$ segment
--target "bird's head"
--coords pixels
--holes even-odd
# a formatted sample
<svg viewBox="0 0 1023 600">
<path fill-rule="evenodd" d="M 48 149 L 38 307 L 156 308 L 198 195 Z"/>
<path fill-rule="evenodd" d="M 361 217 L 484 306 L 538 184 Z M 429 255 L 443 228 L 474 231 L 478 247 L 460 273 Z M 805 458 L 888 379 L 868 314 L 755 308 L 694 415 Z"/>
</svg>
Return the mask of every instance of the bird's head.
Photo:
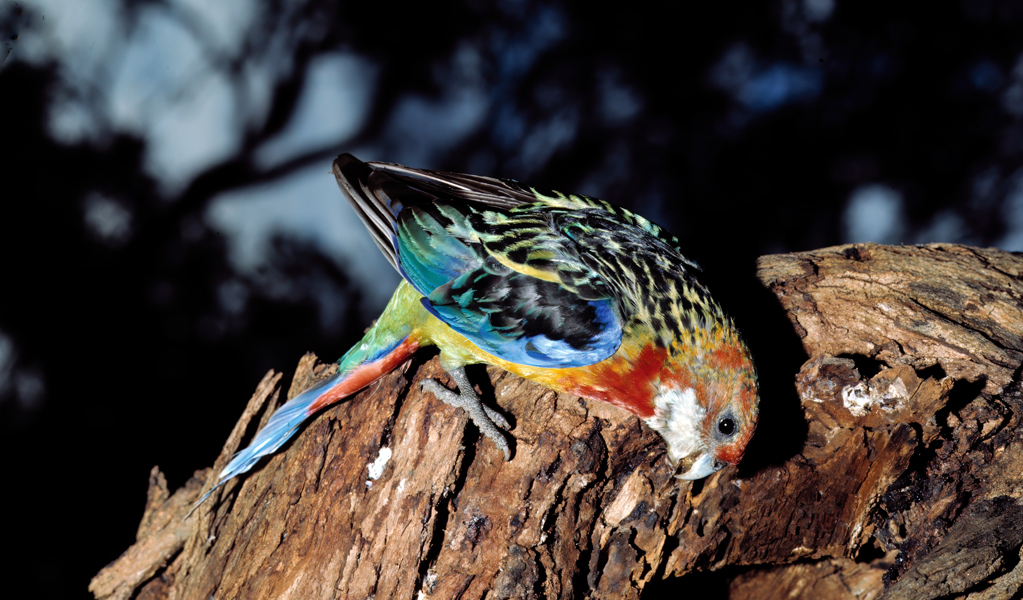
<svg viewBox="0 0 1023 600">
<path fill-rule="evenodd" d="M 667 444 L 668 456 L 676 468 L 676 478 L 694 480 L 708 476 L 728 464 L 735 465 L 741 460 L 756 427 L 759 399 L 755 370 L 747 347 L 737 337 L 701 352 L 669 361 L 658 385 L 658 390 L 653 399 L 655 414 L 647 420 L 648 425 L 662 435 Z"/>
</svg>

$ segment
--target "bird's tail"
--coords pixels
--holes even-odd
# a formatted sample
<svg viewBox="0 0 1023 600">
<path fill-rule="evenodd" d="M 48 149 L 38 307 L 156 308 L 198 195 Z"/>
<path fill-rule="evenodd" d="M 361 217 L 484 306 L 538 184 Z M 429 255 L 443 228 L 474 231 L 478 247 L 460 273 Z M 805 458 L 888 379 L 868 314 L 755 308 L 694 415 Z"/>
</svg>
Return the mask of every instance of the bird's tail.
<svg viewBox="0 0 1023 600">
<path fill-rule="evenodd" d="M 233 478 L 250 470 L 262 457 L 272 455 L 293 436 L 303 421 L 318 411 L 351 395 L 388 373 L 410 357 L 420 346 L 420 341 L 411 324 L 402 319 L 402 305 L 408 302 L 406 296 L 413 298 L 419 296 L 404 282 L 396 292 L 383 316 L 339 362 L 338 372 L 291 399 L 273 413 L 267 423 L 257 434 L 249 446 L 238 452 L 219 474 L 217 482 L 195 505 L 192 510 L 199 506 L 219 487 Z"/>
</svg>

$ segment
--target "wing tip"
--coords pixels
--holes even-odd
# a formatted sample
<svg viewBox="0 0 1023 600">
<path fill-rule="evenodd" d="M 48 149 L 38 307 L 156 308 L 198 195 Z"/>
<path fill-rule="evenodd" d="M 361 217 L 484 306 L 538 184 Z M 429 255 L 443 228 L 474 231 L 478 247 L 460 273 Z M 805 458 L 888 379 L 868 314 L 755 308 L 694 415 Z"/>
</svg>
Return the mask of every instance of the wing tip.
<svg viewBox="0 0 1023 600">
<path fill-rule="evenodd" d="M 343 181 L 346 185 L 350 185 L 354 181 L 364 181 L 373 170 L 369 165 L 353 156 L 351 153 L 342 153 L 332 162 L 332 170 L 339 183 Z"/>
<path fill-rule="evenodd" d="M 373 166 L 358 159 L 349 153 L 342 153 L 332 162 L 332 171 L 339 187 L 370 233 L 374 241 L 392 267 L 401 272 L 394 242 L 394 221 L 396 212 L 392 206 L 385 205 L 373 190 L 379 188 L 379 182 L 374 180 L 379 179 Z"/>
</svg>

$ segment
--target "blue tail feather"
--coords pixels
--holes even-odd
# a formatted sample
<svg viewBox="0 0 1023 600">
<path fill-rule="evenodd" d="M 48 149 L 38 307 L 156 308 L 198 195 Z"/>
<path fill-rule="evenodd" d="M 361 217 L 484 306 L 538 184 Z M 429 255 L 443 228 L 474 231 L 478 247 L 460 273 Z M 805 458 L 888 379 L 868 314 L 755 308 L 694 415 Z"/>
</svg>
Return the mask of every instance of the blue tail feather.
<svg viewBox="0 0 1023 600">
<path fill-rule="evenodd" d="M 343 382 L 362 365 L 376 361 L 390 354 L 412 333 L 413 323 L 380 318 L 365 335 L 362 340 L 348 351 L 339 362 L 337 373 L 315 384 L 277 409 L 271 416 L 267 423 L 256 435 L 249 446 L 237 453 L 219 474 L 217 482 L 193 507 L 193 511 L 200 505 L 218 488 L 231 479 L 248 471 L 261 459 L 276 452 L 294 435 L 300 426 L 311 414 L 310 409 L 320 397 Z M 402 303 L 416 294 L 408 284 L 402 282 L 382 314 L 403 314 Z"/>
<path fill-rule="evenodd" d="M 192 510 L 199 506 L 218 488 L 233 478 L 248 471 L 263 457 L 273 454 L 291 438 L 305 419 L 310 416 L 310 407 L 321 395 L 343 380 L 347 373 L 340 371 L 338 373 L 315 384 L 284 404 L 274 412 L 268 422 L 257 434 L 249 446 L 237 453 L 219 474 L 217 483 L 193 506 Z"/>
</svg>

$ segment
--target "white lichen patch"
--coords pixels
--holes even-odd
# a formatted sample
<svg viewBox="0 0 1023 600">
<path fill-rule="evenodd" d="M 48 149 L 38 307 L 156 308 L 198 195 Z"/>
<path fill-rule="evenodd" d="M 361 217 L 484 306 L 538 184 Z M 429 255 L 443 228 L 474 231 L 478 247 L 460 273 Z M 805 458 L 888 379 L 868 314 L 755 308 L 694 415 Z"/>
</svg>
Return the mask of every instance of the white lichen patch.
<svg viewBox="0 0 1023 600">
<path fill-rule="evenodd" d="M 820 403 L 824 402 L 824 400 L 816 396 L 811 388 L 806 388 L 801 391 L 800 396 L 801 401 L 805 403 L 808 402 Z"/>
<path fill-rule="evenodd" d="M 423 580 L 421 588 L 417 596 L 417 600 L 426 600 L 432 593 L 436 584 L 437 578 L 436 572 L 432 568 L 427 571 L 426 577 Z"/>
<path fill-rule="evenodd" d="M 830 379 L 822 378 L 815 382 L 815 386 L 806 386 L 801 392 L 801 400 L 804 402 L 810 402 L 821 403 L 826 401 L 818 396 L 814 392 L 821 392 L 827 394 L 832 395 L 836 386 L 836 382 Z"/>
<path fill-rule="evenodd" d="M 368 475 L 369 479 L 366 482 L 367 487 L 372 488 L 373 484 L 373 481 L 379 479 L 392 455 L 392 451 L 387 447 L 382 447 L 379 451 L 377 458 L 371 463 L 367 465 Z"/>
<path fill-rule="evenodd" d="M 905 383 L 900 378 L 896 378 L 884 387 L 864 382 L 843 388 L 842 393 L 843 404 L 855 417 L 863 417 L 876 407 L 885 412 L 891 412 L 902 409 L 909 396 Z"/>
</svg>

